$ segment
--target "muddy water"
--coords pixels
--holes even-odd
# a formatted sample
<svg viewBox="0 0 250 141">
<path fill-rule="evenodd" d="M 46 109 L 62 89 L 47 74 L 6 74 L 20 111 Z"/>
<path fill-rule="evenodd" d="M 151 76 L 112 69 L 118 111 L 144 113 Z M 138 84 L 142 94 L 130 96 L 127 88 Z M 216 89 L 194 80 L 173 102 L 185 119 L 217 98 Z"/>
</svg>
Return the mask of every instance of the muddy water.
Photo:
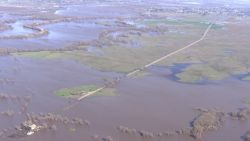
<svg viewBox="0 0 250 141">
<path fill-rule="evenodd" d="M 10 30 L 6 30 L 8 31 L 1 32 L 1 36 L 6 36 L 25 35 L 33 33 L 34 32 L 30 29 L 27 29 L 23 27 L 23 23 L 18 21 L 19 22 L 16 22 L 12 24 L 9 25 L 13 28 Z"/>
<path fill-rule="evenodd" d="M 192 85 L 175 82 L 174 79 L 169 79 L 174 75 L 170 72 L 176 73 L 187 66 L 181 64 L 169 69 L 162 67 L 156 67 L 148 69 L 151 75 L 135 79 L 125 79 L 115 87 L 118 91 L 118 95 L 113 97 L 97 96 L 93 96 L 83 100 L 73 108 L 66 111 L 61 110 L 77 101 L 64 99 L 54 95 L 54 91 L 61 88 L 85 85 L 98 85 L 102 86 L 104 83 L 103 77 L 109 79 L 125 74 L 119 74 L 94 70 L 76 62 L 62 59 L 54 60 L 34 60 L 26 58 L 10 57 L 0 57 L 0 80 L 9 80 L 11 83 L 3 81 L 0 85 L 0 93 L 5 93 L 9 95 L 16 95 L 22 97 L 27 96 L 31 96 L 31 101 L 28 106 L 27 113 L 45 113 L 50 112 L 63 115 L 71 118 L 78 117 L 91 121 L 89 127 L 81 127 L 69 125 L 57 125 L 57 131 L 47 131 L 39 132 L 33 136 L 25 138 L 10 139 L 8 138 L 0 138 L 0 141 L 22 140 L 29 141 L 42 141 L 46 140 L 51 141 L 92 141 L 91 136 L 96 135 L 100 136 L 99 141 L 102 137 L 111 136 L 116 141 L 193 141 L 194 139 L 185 136 L 169 137 L 156 137 L 152 139 L 147 139 L 134 135 L 128 135 L 117 132 L 116 127 L 120 125 L 128 127 L 151 132 L 156 132 L 173 131 L 190 126 L 190 122 L 199 114 L 194 108 L 218 109 L 225 112 L 230 112 L 246 106 L 242 101 L 244 98 L 249 97 L 250 83 L 233 79 L 224 80 L 215 84 Z M 78 41 L 96 39 L 104 27 L 87 22 L 79 23 L 72 22 L 68 23 L 59 23 L 43 26 L 43 28 L 48 29 L 50 33 L 48 36 L 37 38 L 21 40 L 0 40 L 0 47 L 22 48 L 26 49 L 33 48 L 59 48 L 64 47 Z M 73 6 L 61 11 L 57 11 L 56 14 L 61 15 L 70 15 L 77 16 L 114 18 L 123 15 L 123 17 L 130 17 L 130 10 L 120 7 L 113 7 L 109 5 L 100 5 L 98 7 L 90 5 L 88 6 Z M 237 141 L 241 141 L 240 137 L 249 129 L 250 123 L 246 121 L 241 122 L 227 118 L 224 126 L 217 131 L 206 132 L 203 136 L 203 141 L 214 141 L 218 140 Z M 0 101 L 0 112 L 12 109 L 15 113 L 13 117 L 6 117 L 0 113 L 0 129 L 13 128 L 25 120 L 25 115 L 20 112 L 20 103 L 12 100 Z M 20 28 L 19 24 L 10 34 L 18 34 L 19 31 L 24 32 L 29 32 Z M 96 48 L 91 47 L 86 51 L 97 53 L 96 55 L 103 55 Z M 135 47 L 140 46 L 136 43 L 131 44 Z M 70 128 L 75 128 L 77 131 L 70 131 Z"/>
<path fill-rule="evenodd" d="M 117 125 L 122 125 L 133 128 L 155 132 L 166 131 L 171 131 L 185 127 L 188 127 L 190 122 L 192 121 L 197 114 L 193 109 L 199 107 L 211 109 L 216 108 L 226 112 L 233 111 L 240 107 L 246 106 L 241 103 L 242 98 L 247 97 L 249 89 L 249 83 L 240 82 L 236 80 L 229 80 L 218 85 L 189 85 L 177 83 L 161 77 L 151 76 L 142 79 L 134 80 L 126 80 L 119 85 L 118 87 L 120 94 L 119 96 L 110 98 L 104 97 L 103 98 L 95 97 L 90 98 L 76 108 L 77 110 L 82 111 L 91 122 L 96 129 L 95 130 L 96 134 L 112 135 L 118 140 L 124 141 L 129 140 L 143 140 L 139 138 L 128 136 L 123 136 L 115 132 L 114 129 Z M 242 123 L 230 120 L 225 123 L 225 127 L 216 132 L 210 132 L 204 136 L 204 141 L 215 140 L 221 140 L 226 139 L 230 141 L 240 140 L 241 134 L 248 130 L 249 124 L 248 122 Z M 191 140 L 193 139 L 176 137 L 177 138 L 163 138 L 162 140 L 175 140 L 182 141 Z M 70 114 L 75 114 L 77 113 L 71 110 Z"/>
<path fill-rule="evenodd" d="M 7 78 L 14 81 L 14 84 L 1 84 L 1 92 L 11 95 L 28 96 L 33 96 L 27 112 L 43 113 L 50 112 L 58 113 L 70 117 L 80 117 L 89 120 L 91 124 L 90 127 L 77 127 L 75 132 L 68 131 L 71 126 L 58 125 L 58 131 L 52 132 L 46 131 L 24 139 L 28 141 L 36 140 L 40 141 L 44 140 L 63 141 L 71 140 L 78 141 L 84 140 L 91 141 L 91 136 L 96 134 L 101 137 L 112 136 L 114 140 L 125 141 L 129 140 L 134 141 L 148 140 L 138 136 L 121 134 L 115 128 L 120 125 L 140 130 L 144 130 L 152 132 L 173 131 L 185 127 L 189 127 L 190 122 L 196 117 L 198 113 L 192 109 L 201 107 L 211 109 L 215 108 L 227 112 L 234 111 L 241 107 L 246 106 L 241 102 L 244 97 L 249 97 L 250 83 L 239 81 L 234 79 L 226 80 L 216 85 L 211 84 L 203 85 L 191 85 L 178 83 L 168 79 L 167 77 L 162 77 L 162 70 L 157 71 L 155 70 L 151 71 L 152 75 L 136 79 L 125 79 L 116 87 L 119 93 L 119 96 L 109 97 L 94 96 L 86 99 L 72 109 L 62 112 L 61 109 L 66 106 L 71 104 L 73 101 L 66 100 L 55 96 L 53 92 L 59 88 L 91 84 L 102 85 L 103 81 L 102 78 L 110 78 L 122 75 L 119 74 L 99 72 L 83 66 L 75 62 L 63 60 L 54 60 L 50 61 L 42 60 L 32 60 L 23 58 L 1 57 L 0 64 L 1 71 L 0 78 Z M 233 121 L 228 119 L 223 128 L 214 132 L 209 132 L 204 134 L 204 141 L 218 140 L 239 141 L 241 135 L 247 131 L 250 124 L 246 122 Z M 13 127 L 24 120 L 24 115 L 15 114 L 13 118 L 8 118 L 0 115 L 1 123 L 0 121 L 1 128 Z M 0 102 L 1 106 L 0 110 L 12 109 L 18 112 L 19 108 L 17 103 L 10 102 Z M 151 140 L 189 141 L 194 139 L 189 137 L 158 137 Z M 172 75 L 168 71 L 163 75 Z M 4 138 L 0 138 L 0 140 L 9 140 Z"/>
<path fill-rule="evenodd" d="M 65 100 L 54 95 L 54 91 L 61 88 L 77 86 L 84 85 L 99 85 L 103 84 L 103 78 L 108 78 L 119 75 L 114 73 L 107 73 L 96 71 L 86 67 L 81 66 L 75 62 L 69 62 L 64 60 L 46 61 L 36 61 L 27 59 L 8 57 L 1 57 L 0 64 L 1 71 L 0 74 L 0 78 L 3 79 L 13 80 L 15 84 L 1 84 L 0 89 L 1 89 L 1 93 L 5 93 L 9 95 L 24 96 L 32 96 L 32 100 L 28 108 L 29 113 L 33 112 L 36 113 L 44 112 L 45 113 L 50 112 L 54 112 L 62 114 L 60 111 L 69 101 Z M 20 112 L 20 106 L 18 102 L 8 101 L 0 101 L 1 108 L 1 112 L 8 110 L 14 110 L 15 114 L 13 118 L 8 118 L 0 114 L 0 121 L 1 129 L 9 128 L 19 124 L 24 120 L 24 115 L 17 113 Z M 72 117 L 76 117 L 73 114 Z"/>
<path fill-rule="evenodd" d="M 72 22 L 61 22 L 63 23 L 58 23 L 47 25 L 41 27 L 49 31 L 49 34 L 38 38 L 21 39 L 1 40 L 0 39 L 0 43 L 1 47 L 16 48 L 22 49 L 23 48 L 29 49 L 52 48 L 61 48 L 72 45 L 73 44 L 77 42 L 84 41 L 90 41 L 96 39 L 98 39 L 99 35 L 102 31 L 106 29 L 104 26 L 93 24 L 95 23 L 87 22 L 76 22 L 78 23 Z M 34 31 L 28 29 L 24 29 L 20 23 L 21 22 L 15 22 L 18 24 L 13 24 L 15 29 L 7 31 L 3 33 L 0 33 L 0 36 L 11 35 L 18 35 L 22 34 L 23 35 L 34 32 Z"/>
<path fill-rule="evenodd" d="M 60 42 L 63 44 L 65 44 L 69 42 L 75 42 L 84 40 L 87 41 L 97 39 L 100 32 L 104 30 L 105 28 L 104 26 L 93 24 L 95 23 L 88 22 L 90 23 L 84 22 L 79 22 L 77 23 L 73 22 L 69 22 L 67 23 L 58 23 L 45 26 L 42 28 L 49 30 L 49 35 L 42 38 L 42 39 L 47 40 Z"/>
</svg>

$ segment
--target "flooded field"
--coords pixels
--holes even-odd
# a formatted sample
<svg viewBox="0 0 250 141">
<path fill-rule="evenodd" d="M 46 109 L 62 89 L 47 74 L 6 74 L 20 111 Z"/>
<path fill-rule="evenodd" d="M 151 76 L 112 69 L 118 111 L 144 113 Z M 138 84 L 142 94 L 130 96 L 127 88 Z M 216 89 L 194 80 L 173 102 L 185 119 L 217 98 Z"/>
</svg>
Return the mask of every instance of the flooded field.
<svg viewBox="0 0 250 141">
<path fill-rule="evenodd" d="M 12 3 L 0 3 L 0 137 L 0 141 L 34 141 L 66 141 L 70 140 L 79 141 L 191 141 L 199 140 L 206 141 L 216 140 L 239 141 L 249 141 L 250 113 L 250 40 L 250 18 L 243 14 L 249 9 L 242 7 L 237 9 L 240 13 L 236 14 L 228 9 L 217 14 L 214 7 L 204 8 L 202 3 L 190 2 L 167 2 L 159 1 L 132 2 L 128 1 L 110 2 L 91 1 L 66 3 L 46 2 L 40 5 L 36 2 Z"/>
</svg>

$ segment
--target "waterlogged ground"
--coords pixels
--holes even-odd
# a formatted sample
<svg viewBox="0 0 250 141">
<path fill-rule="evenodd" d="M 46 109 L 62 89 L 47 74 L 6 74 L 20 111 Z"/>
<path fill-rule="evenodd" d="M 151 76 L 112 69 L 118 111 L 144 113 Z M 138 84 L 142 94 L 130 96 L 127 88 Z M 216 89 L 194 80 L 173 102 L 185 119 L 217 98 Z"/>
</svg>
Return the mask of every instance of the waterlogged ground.
<svg viewBox="0 0 250 141">
<path fill-rule="evenodd" d="M 249 66 L 250 60 L 249 55 L 249 42 L 246 38 L 250 35 L 247 34 L 249 33 L 248 28 L 245 28 L 250 24 L 238 24 L 233 22 L 223 26 L 225 27 L 221 30 L 212 31 L 207 37 L 206 40 L 198 44 L 191 49 L 186 51 L 181 55 L 175 58 L 172 58 L 166 62 L 169 63 L 174 61 L 178 63 L 182 63 L 187 62 L 192 64 L 185 68 L 175 76 L 181 81 L 184 82 L 188 82 L 195 83 L 201 81 L 213 81 L 226 79 L 231 77 L 235 77 L 236 79 L 247 80 L 249 72 Z M 231 34 L 236 32 L 239 34 Z M 245 20 L 248 21 L 248 19 Z"/>
<path fill-rule="evenodd" d="M 250 32 L 249 17 L 233 17 L 227 16 L 218 19 L 216 15 L 202 16 L 195 14 L 179 14 L 163 11 L 151 10 L 160 5 L 153 3 L 149 4 L 109 2 L 105 3 L 89 3 L 70 5 L 41 5 L 41 9 L 8 5 L 1 6 L 0 39 L 0 140 L 55 141 L 79 140 L 92 141 L 187 141 L 199 140 L 208 141 L 214 140 L 246 141 L 250 115 L 250 81 L 250 51 L 248 38 Z M 147 68 L 144 66 L 163 56 L 182 48 L 200 39 L 204 32 L 211 23 L 213 24 L 206 37 L 200 42 L 185 50 Z M 33 135 L 27 136 L 27 130 L 20 126 L 23 122 L 36 124 L 39 128 Z M 103 90 L 79 101 L 77 99 L 105 86 Z M 127 78 L 126 74 L 137 69 L 141 71 Z M 131 10 L 124 10 L 125 6 Z M 36 6 L 33 2 L 31 7 Z"/>
</svg>

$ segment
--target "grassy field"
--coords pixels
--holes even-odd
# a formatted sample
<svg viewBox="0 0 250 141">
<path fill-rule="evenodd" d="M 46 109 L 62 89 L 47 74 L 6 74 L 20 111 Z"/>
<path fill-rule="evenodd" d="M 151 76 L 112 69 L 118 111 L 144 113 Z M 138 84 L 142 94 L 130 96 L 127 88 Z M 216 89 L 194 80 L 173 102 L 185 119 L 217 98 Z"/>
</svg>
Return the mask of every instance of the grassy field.
<svg viewBox="0 0 250 141">
<path fill-rule="evenodd" d="M 169 65 L 175 63 L 189 63 L 193 64 L 189 66 L 175 76 L 182 82 L 189 82 L 194 83 L 206 80 L 213 81 L 221 80 L 231 76 L 236 75 L 246 74 L 250 72 L 250 49 L 249 47 L 250 43 L 245 38 L 250 35 L 249 25 L 228 24 L 223 30 L 212 30 L 208 35 L 204 41 L 198 44 L 192 48 L 183 52 L 179 55 L 163 62 L 162 61 L 162 65 Z M 248 80 L 250 78 L 245 76 L 244 80 Z"/>
<path fill-rule="evenodd" d="M 189 25 L 193 26 L 206 28 L 210 23 L 211 22 L 209 22 L 205 19 L 190 19 L 186 18 L 188 19 L 155 19 L 145 20 L 141 22 L 138 23 L 149 26 L 151 26 L 164 25 L 162 24 L 166 25 L 170 25 L 174 26 L 179 25 Z M 217 24 L 216 24 L 211 28 L 214 29 L 219 29 L 223 28 L 223 25 Z"/>
<path fill-rule="evenodd" d="M 123 36 L 119 37 L 120 42 L 110 40 L 107 38 L 102 38 L 98 41 L 104 46 L 98 47 L 98 51 L 102 52 L 102 55 L 96 55 L 95 53 L 86 51 L 89 46 L 80 46 L 86 50 L 66 51 L 59 51 L 25 52 L 14 54 L 14 55 L 26 57 L 45 59 L 71 59 L 83 64 L 102 71 L 109 71 L 126 73 L 138 68 L 140 68 L 149 63 L 192 42 L 200 38 L 200 37 L 209 23 L 202 20 L 157 20 L 151 20 L 146 20 L 141 23 L 147 26 L 153 26 L 163 24 L 170 25 L 168 31 L 164 33 L 150 35 L 152 34 L 146 32 L 139 35 L 129 34 L 129 32 L 125 32 Z M 187 50 L 184 51 L 179 54 L 165 60 L 159 64 L 167 67 L 177 63 L 187 63 L 191 65 L 176 74 L 175 75 L 180 82 L 194 83 L 204 81 L 216 81 L 224 79 L 233 75 L 238 75 L 250 73 L 250 53 L 249 42 L 247 39 L 250 35 L 249 25 L 233 24 L 228 23 L 227 25 L 222 26 L 219 24 L 214 25 L 206 38 L 200 43 Z M 131 44 L 135 42 L 138 46 L 133 48 Z M 249 76 L 242 79 L 249 80 Z"/>
<path fill-rule="evenodd" d="M 104 46 L 99 48 L 99 50 L 104 55 L 97 55 L 94 53 L 88 52 L 87 49 L 91 46 L 81 46 L 87 50 L 67 51 L 57 51 L 25 52 L 13 54 L 13 55 L 33 58 L 44 59 L 60 59 L 62 58 L 67 59 L 71 59 L 99 70 L 104 71 L 124 72 L 125 73 L 129 72 L 137 68 L 143 67 L 144 65 L 149 63 L 159 58 L 184 46 L 200 38 L 206 27 L 198 27 L 195 25 L 187 25 L 177 25 L 174 27 L 171 26 L 169 30 L 173 30 L 177 32 L 169 32 L 157 34 L 152 35 L 148 33 L 144 33 L 137 35 L 126 33 L 124 37 L 119 37 L 119 40 L 122 40 L 124 42 L 119 42 L 111 41 L 105 38 L 98 41 Z M 132 47 L 132 43 L 136 42 L 140 46 L 136 47 Z"/>
<path fill-rule="evenodd" d="M 248 81 L 250 81 L 250 76 L 247 76 L 243 78 L 243 80 Z"/>
<path fill-rule="evenodd" d="M 241 101 L 244 103 L 250 105 L 250 98 L 248 97 L 246 98 L 245 98 Z"/>
<path fill-rule="evenodd" d="M 60 96 L 66 98 L 71 98 L 75 99 L 79 98 L 79 97 L 84 95 L 84 93 L 87 93 L 95 90 L 99 88 L 98 86 L 92 85 L 83 85 L 85 86 L 81 86 L 69 88 L 63 88 L 59 90 L 58 89 L 55 93 L 55 95 Z M 111 88 L 107 88 L 101 91 L 96 93 L 95 96 L 116 96 L 117 94 L 115 89 Z"/>
</svg>

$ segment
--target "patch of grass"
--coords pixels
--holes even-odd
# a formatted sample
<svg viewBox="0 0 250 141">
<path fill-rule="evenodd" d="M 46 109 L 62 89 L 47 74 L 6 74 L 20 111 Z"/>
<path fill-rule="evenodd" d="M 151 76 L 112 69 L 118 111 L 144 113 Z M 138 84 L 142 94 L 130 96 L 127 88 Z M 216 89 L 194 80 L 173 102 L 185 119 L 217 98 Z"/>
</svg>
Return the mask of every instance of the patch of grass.
<svg viewBox="0 0 250 141">
<path fill-rule="evenodd" d="M 95 96 L 117 96 L 117 90 L 116 92 L 115 88 L 105 88 L 105 89 L 95 94 Z"/>
<path fill-rule="evenodd" d="M 250 75 L 245 77 L 241 80 L 247 81 L 250 81 Z"/>
<path fill-rule="evenodd" d="M 107 38 L 103 37 L 98 42 L 104 47 L 99 47 L 103 55 L 99 56 L 84 50 L 70 51 L 55 51 L 29 52 L 17 53 L 13 55 L 35 58 L 44 59 L 60 59 L 62 58 L 74 60 L 78 62 L 93 68 L 103 71 L 109 71 L 127 73 L 135 69 L 140 68 L 149 63 L 165 55 L 185 46 L 198 39 L 199 39 L 208 25 L 208 23 L 204 22 L 205 20 L 198 19 L 194 20 L 186 18 L 181 20 L 161 20 L 157 19 L 149 20 L 145 20 L 146 24 L 156 24 L 161 23 L 172 24 L 171 28 L 175 31 L 178 31 L 174 33 L 168 32 L 161 34 L 151 35 L 147 33 L 143 33 L 139 35 L 131 34 L 126 34 L 126 36 L 120 37 L 118 38 L 124 42 L 119 42 L 111 41 Z M 204 69 L 202 76 L 197 76 L 193 75 L 191 79 L 190 76 L 186 76 L 182 74 L 177 74 L 181 81 L 194 81 L 202 79 L 206 77 Z M 190 58 L 185 55 L 180 54 L 167 59 L 170 60 L 168 64 L 176 63 L 175 60 L 177 60 L 181 62 L 183 58 L 187 59 L 185 63 L 190 63 Z M 195 61 L 202 61 L 211 56 L 202 54 L 191 58 Z M 136 41 L 141 46 L 137 48 L 130 47 L 130 41 Z M 208 78 L 215 78 L 219 76 L 214 76 L 208 75 Z M 212 73 L 217 74 L 216 70 Z M 211 68 L 207 70 L 214 71 Z M 201 56 L 205 58 L 201 60 Z M 189 70 L 188 74 L 192 73 Z M 81 47 L 87 47 L 86 45 Z M 179 59 L 178 56 L 182 56 Z M 205 53 L 208 51 L 204 51 Z M 201 25 L 203 26 L 196 26 Z M 141 75 L 144 76 L 145 74 Z"/>
<path fill-rule="evenodd" d="M 63 88 L 59 90 L 58 90 L 54 93 L 58 96 L 60 96 L 66 98 L 79 98 L 83 93 L 87 93 L 95 90 L 99 88 L 98 86 L 92 85 L 84 85 L 86 86 L 81 86 L 69 88 Z M 95 96 L 116 96 L 117 94 L 115 89 L 111 88 L 107 88 L 101 91 L 96 93 Z"/>
<path fill-rule="evenodd" d="M 210 28 L 213 29 L 222 29 L 224 26 L 220 24 L 215 24 Z"/>
<path fill-rule="evenodd" d="M 250 69 L 250 58 L 249 53 L 250 55 L 249 41 L 247 41 L 247 36 L 250 36 L 250 31 L 247 27 L 250 25 L 241 27 L 237 25 L 226 25 L 225 30 L 214 30 L 210 31 L 205 40 L 196 45 L 191 48 L 180 53 L 180 54 L 167 59 L 159 64 L 169 66 L 176 63 L 188 63 L 193 64 L 185 69 L 180 73 L 176 74 L 176 77 L 182 82 L 194 83 L 206 80 L 222 80 L 228 77 L 236 75 L 243 75 L 249 73 Z M 241 80 L 250 81 L 250 76 L 246 76 Z M 230 34 L 234 32 L 236 34 Z M 229 50 L 229 53 L 225 52 Z"/>
<path fill-rule="evenodd" d="M 163 56 L 164 55 L 180 48 L 185 44 L 187 44 L 192 41 L 198 38 L 201 34 L 203 30 L 201 29 L 194 29 L 192 36 L 188 35 L 179 35 L 177 36 L 173 34 L 162 34 L 155 36 L 151 36 L 147 34 L 143 34 L 139 36 L 135 35 L 129 35 L 123 38 L 126 42 L 130 42 L 131 40 L 135 40 L 140 43 L 141 47 L 137 48 L 130 47 L 125 43 L 114 43 L 107 45 L 108 41 L 104 40 L 99 41 L 105 46 L 99 49 L 103 52 L 103 55 L 99 56 L 84 50 L 68 51 L 56 51 L 26 52 L 12 54 L 16 56 L 21 56 L 40 59 L 60 59 L 62 58 L 74 60 L 78 62 L 93 68 L 103 71 L 110 71 L 126 73 L 131 71 L 137 68 L 140 68 L 149 63 Z M 186 29 L 184 27 L 183 30 L 191 30 L 191 28 Z"/>
<path fill-rule="evenodd" d="M 142 22 L 143 24 L 150 25 L 166 24 L 175 25 L 182 25 L 189 24 L 193 25 L 206 26 L 208 25 L 208 23 L 199 21 L 195 21 L 184 19 L 149 19 L 151 20 L 146 20 Z"/>
<path fill-rule="evenodd" d="M 75 132 L 76 130 L 76 128 L 69 128 L 70 133 L 71 132 Z"/>
<path fill-rule="evenodd" d="M 208 65 L 199 64 L 195 64 L 188 67 L 180 73 L 176 74 L 176 76 L 179 80 L 180 82 L 191 83 L 195 83 L 200 82 L 206 80 L 212 80 L 217 81 L 215 80 L 220 80 L 230 75 L 225 72 L 221 71 L 219 71 Z"/>
<path fill-rule="evenodd" d="M 58 96 L 61 96 L 67 98 L 71 98 L 77 96 L 79 96 L 81 93 L 93 91 L 98 88 L 98 87 L 91 85 L 87 86 L 82 86 L 70 88 L 64 88 L 57 91 L 54 93 Z"/>
<path fill-rule="evenodd" d="M 133 78 L 142 78 L 151 74 L 150 72 L 145 71 L 141 71 L 136 73 L 133 75 Z"/>
<path fill-rule="evenodd" d="M 37 52 L 25 52 L 13 54 L 18 56 L 20 56 L 18 55 L 25 57 L 35 58 L 48 59 L 53 59 L 57 58 L 62 57 L 63 54 L 60 52 L 56 52 L 44 51 L 41 51 Z"/>
<path fill-rule="evenodd" d="M 151 20 L 146 20 L 140 23 L 143 24 L 144 24 L 148 26 L 154 26 L 162 24 L 171 25 L 190 25 L 200 27 L 206 27 L 211 23 L 205 22 L 207 21 L 198 20 L 182 19 L 149 19 Z M 220 29 L 224 27 L 223 25 L 218 24 L 214 24 L 211 29 Z"/>
<path fill-rule="evenodd" d="M 245 98 L 241 101 L 244 103 L 250 105 L 250 98 L 248 97 L 249 98 Z"/>
</svg>

